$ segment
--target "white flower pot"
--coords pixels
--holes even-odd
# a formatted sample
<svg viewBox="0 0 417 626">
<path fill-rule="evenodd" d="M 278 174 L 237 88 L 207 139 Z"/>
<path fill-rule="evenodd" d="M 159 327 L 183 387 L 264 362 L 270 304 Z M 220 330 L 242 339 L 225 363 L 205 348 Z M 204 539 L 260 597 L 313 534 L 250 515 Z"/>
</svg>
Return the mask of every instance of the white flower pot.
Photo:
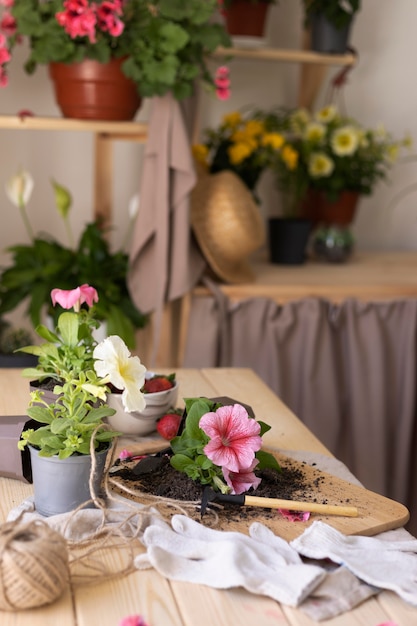
<svg viewBox="0 0 417 626">
<path fill-rule="evenodd" d="M 134 435 L 141 436 L 149 434 L 155 431 L 157 420 L 176 405 L 178 393 L 178 384 L 176 381 L 174 386 L 168 390 L 155 393 L 149 393 L 145 394 L 146 402 L 146 408 L 141 412 L 133 412 L 129 413 L 124 410 L 121 394 L 115 393 L 107 395 L 107 404 L 116 411 L 115 415 L 107 417 L 107 421 L 112 428 L 127 435 Z"/>
</svg>

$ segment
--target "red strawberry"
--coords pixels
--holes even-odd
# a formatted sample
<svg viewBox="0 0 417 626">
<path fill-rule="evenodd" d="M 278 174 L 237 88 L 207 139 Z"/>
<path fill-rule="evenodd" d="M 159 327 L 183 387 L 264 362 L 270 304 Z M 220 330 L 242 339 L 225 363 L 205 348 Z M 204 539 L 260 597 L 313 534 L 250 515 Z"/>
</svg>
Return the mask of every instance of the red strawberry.
<svg viewBox="0 0 417 626">
<path fill-rule="evenodd" d="M 168 376 L 162 375 L 158 375 L 146 380 L 145 381 L 143 388 L 144 393 L 154 393 L 158 392 L 165 391 L 173 387 L 175 382 L 175 378 L 172 378 L 172 375 Z"/>
<path fill-rule="evenodd" d="M 179 428 L 182 417 L 177 413 L 167 413 L 160 418 L 157 423 L 156 427 L 159 434 L 165 439 L 170 440 L 176 436 Z"/>
</svg>

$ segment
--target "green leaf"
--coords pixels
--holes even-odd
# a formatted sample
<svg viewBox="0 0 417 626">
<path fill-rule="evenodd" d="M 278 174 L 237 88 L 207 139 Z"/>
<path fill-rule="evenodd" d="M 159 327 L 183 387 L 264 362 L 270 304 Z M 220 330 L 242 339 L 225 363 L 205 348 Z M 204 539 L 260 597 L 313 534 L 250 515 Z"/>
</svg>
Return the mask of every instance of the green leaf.
<svg viewBox="0 0 417 626">
<path fill-rule="evenodd" d="M 27 409 L 28 416 L 38 422 L 45 424 L 51 424 L 54 418 L 53 417 L 48 409 L 49 408 L 38 406 L 32 406 Z"/>
<path fill-rule="evenodd" d="M 58 322 L 58 329 L 61 334 L 63 341 L 67 346 L 71 347 L 75 347 L 78 342 L 78 332 L 79 324 L 78 315 L 73 312 L 65 312 L 60 315 Z"/>
<path fill-rule="evenodd" d="M 255 453 L 255 457 L 260 461 L 256 467 L 257 470 L 261 470 L 266 468 L 270 468 L 280 472 L 282 471 L 280 466 L 277 460 L 273 455 L 262 450 L 260 450 Z"/>
</svg>

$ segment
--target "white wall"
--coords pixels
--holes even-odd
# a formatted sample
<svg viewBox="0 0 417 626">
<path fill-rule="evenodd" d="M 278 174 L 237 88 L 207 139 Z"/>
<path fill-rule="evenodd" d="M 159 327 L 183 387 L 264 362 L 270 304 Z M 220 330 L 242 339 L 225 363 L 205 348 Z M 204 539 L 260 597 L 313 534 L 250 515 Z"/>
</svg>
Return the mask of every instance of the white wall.
<svg viewBox="0 0 417 626">
<path fill-rule="evenodd" d="M 414 67 L 417 49 L 415 26 L 417 22 L 417 2 L 413 0 L 363 0 L 363 7 L 356 20 L 351 43 L 359 52 L 359 63 L 351 73 L 344 96 L 347 112 L 368 126 L 383 123 L 397 138 L 409 130 L 417 145 L 417 83 L 414 79 Z M 0 250 L 11 244 L 25 242 L 27 238 L 18 213 L 10 204 L 2 190 L 5 182 L 21 165 L 31 171 L 35 179 L 35 188 L 30 208 L 30 218 L 37 231 L 45 230 L 64 240 L 65 234 L 61 221 L 55 211 L 49 179 L 53 177 L 71 189 L 74 199 L 72 222 L 77 235 L 92 216 L 92 196 L 93 146 L 91 136 L 80 133 L 0 131 L 0 211 L 4 219 L 0 234 Z M 417 249 L 417 193 L 410 195 L 394 208 L 390 208 L 390 201 L 401 189 L 417 180 L 417 162 L 398 166 L 393 169 L 389 184 L 381 183 L 372 196 L 362 200 L 354 228 L 358 248 Z M 217 124 L 222 114 L 246 104 L 253 104 L 266 108 L 278 104 L 296 105 L 300 67 L 294 64 L 240 60 L 235 59 L 230 64 L 232 75 L 232 98 L 226 102 L 217 102 L 210 96 L 203 97 L 202 126 Z M 9 87 L 0 91 L 0 114 L 14 114 L 23 109 L 29 109 L 39 116 L 58 115 L 46 68 L 41 66 L 33 77 L 27 77 L 22 68 L 26 50 L 23 45 L 16 53 L 12 63 Z M 128 200 L 138 190 L 142 146 L 120 142 L 115 145 L 114 245 L 118 246 L 123 239 Z M 300 0 L 282 0 L 271 8 L 267 31 L 268 46 L 296 48 L 300 46 L 302 16 Z M 264 215 L 273 212 L 277 201 L 271 180 L 266 175 L 261 186 Z M 149 103 L 145 103 L 137 119 L 146 119 Z M 319 96 L 317 105 L 324 104 L 325 87 Z M 329 70 L 328 78 L 336 71 Z"/>
</svg>

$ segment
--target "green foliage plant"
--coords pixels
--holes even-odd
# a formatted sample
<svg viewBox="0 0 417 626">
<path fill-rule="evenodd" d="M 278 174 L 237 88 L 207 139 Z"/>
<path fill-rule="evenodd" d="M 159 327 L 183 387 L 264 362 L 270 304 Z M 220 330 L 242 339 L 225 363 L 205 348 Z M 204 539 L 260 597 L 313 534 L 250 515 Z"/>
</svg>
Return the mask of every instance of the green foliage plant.
<svg viewBox="0 0 417 626">
<path fill-rule="evenodd" d="M 27 300 L 27 313 L 35 329 L 40 324 L 42 314 L 45 310 L 56 322 L 62 310 L 59 306 L 55 308 L 51 305 L 50 294 L 53 288 L 72 289 L 78 285 L 92 284 L 101 295 L 95 310 L 96 320 L 106 321 L 108 334 L 120 335 L 130 348 L 135 347 L 135 331 L 145 326 L 148 320 L 134 305 L 127 286 L 128 254 L 123 250 L 112 252 L 105 232 L 97 221 L 87 224 L 79 239 L 78 243 L 74 244 L 69 219 L 69 214 L 72 201 L 70 193 L 61 185 L 54 183 L 55 199 L 57 209 L 64 221 L 67 229 L 70 245 L 64 245 L 48 234 L 35 236 L 31 227 L 28 228 L 29 244 L 17 244 L 7 248 L 13 257 L 10 265 L 2 270 L 0 277 L 0 315 L 13 311 L 22 301 Z M 27 198 L 18 198 L 14 193 L 9 193 L 9 198 L 21 209 L 25 225 L 29 224 L 26 212 Z M 22 182 L 29 173 L 20 172 L 15 178 Z"/>
</svg>

